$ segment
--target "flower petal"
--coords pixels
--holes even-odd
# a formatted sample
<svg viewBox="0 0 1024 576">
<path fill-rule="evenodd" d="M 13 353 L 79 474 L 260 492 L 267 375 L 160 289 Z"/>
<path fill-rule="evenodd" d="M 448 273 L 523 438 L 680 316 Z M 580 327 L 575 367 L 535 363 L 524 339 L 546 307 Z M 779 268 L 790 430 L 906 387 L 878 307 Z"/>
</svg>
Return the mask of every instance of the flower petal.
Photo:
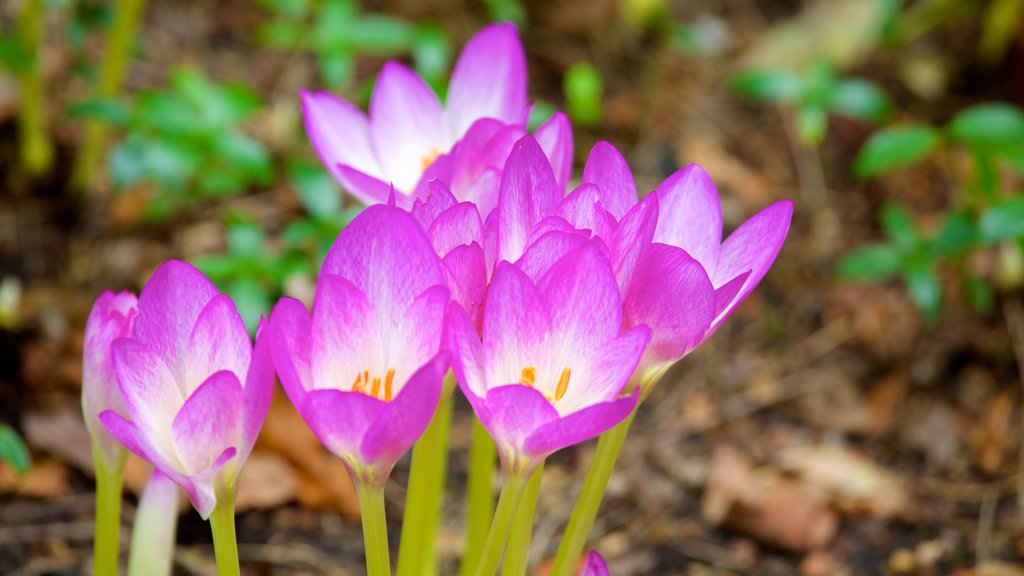
<svg viewBox="0 0 1024 576">
<path fill-rule="evenodd" d="M 585 234 L 577 231 L 550 231 L 531 243 L 523 255 L 514 265 L 532 279 L 536 283 L 562 258 L 586 244 L 589 240 Z"/>
<path fill-rule="evenodd" d="M 140 341 L 128 338 L 120 338 L 111 345 L 113 361 L 119 387 L 127 412 L 154 448 L 168 457 L 174 453 L 171 437 L 171 423 L 184 402 L 184 394 L 161 356 Z"/>
<path fill-rule="evenodd" d="M 480 328 L 483 315 L 483 308 L 487 292 L 487 273 L 484 253 L 479 244 L 474 244 L 456 247 L 443 258 L 443 262 L 448 274 L 451 297 L 467 312 L 474 326 Z"/>
<path fill-rule="evenodd" d="M 609 570 L 603 558 L 595 551 L 591 551 L 588 555 L 585 563 L 580 573 L 580 576 L 610 576 Z"/>
<path fill-rule="evenodd" d="M 545 297 L 522 271 L 509 263 L 501 263 L 495 272 L 489 289 L 483 323 L 483 335 L 486 381 L 490 386 L 519 382 L 524 368 L 534 366 L 547 355 L 548 337 L 552 325 Z"/>
<path fill-rule="evenodd" d="M 275 370 L 288 397 L 295 406 L 301 406 L 307 391 L 314 388 L 311 369 L 310 350 L 311 320 L 304 304 L 294 298 L 282 297 L 273 309 L 268 329 L 269 349 L 272 357 Z"/>
<path fill-rule="evenodd" d="M 388 403 L 363 393 L 334 390 L 315 390 L 306 395 L 302 405 L 297 407 L 307 424 L 321 442 L 331 453 L 348 462 L 354 461 L 362 463 L 360 446 L 368 428 L 386 407 Z"/>
<path fill-rule="evenodd" d="M 446 318 L 446 345 L 452 355 L 452 367 L 458 381 L 464 393 L 472 404 L 486 395 L 486 384 L 485 380 L 483 350 L 479 335 L 470 318 L 462 308 L 453 302 L 449 306 Z"/>
<path fill-rule="evenodd" d="M 564 397 L 555 404 L 556 409 L 563 415 L 572 413 L 596 403 L 609 401 L 618 397 L 629 380 L 640 360 L 651 337 L 651 330 L 646 326 L 636 326 L 618 337 L 600 345 L 590 352 L 591 362 L 574 366 L 566 392 Z"/>
<path fill-rule="evenodd" d="M 379 366 L 385 361 L 382 357 L 381 328 L 373 306 L 359 289 L 343 277 L 327 273 L 320 275 L 312 311 L 309 358 L 312 381 L 307 384 L 307 390 L 320 389 L 349 390 L 355 377 L 363 370 Z"/>
<path fill-rule="evenodd" d="M 401 317 L 396 319 L 399 323 L 396 329 L 386 336 L 390 339 L 385 348 L 387 352 L 386 365 L 395 370 L 394 378 L 396 383 L 401 383 L 411 378 L 414 373 L 434 358 L 443 347 L 443 333 L 446 309 L 450 300 L 450 293 L 446 285 L 439 285 L 430 288 L 416 298 Z M 395 394 L 399 394 L 402 388 L 396 387 Z"/>
<path fill-rule="evenodd" d="M 99 423 L 99 414 L 106 410 L 125 411 L 112 361 L 111 344 L 114 340 L 129 335 L 137 312 L 137 297 L 127 291 L 117 294 L 107 290 L 96 301 L 91 311 L 86 325 L 83 349 L 82 380 L 82 402 L 84 419 L 90 436 L 100 447 L 107 462 L 112 463 L 117 460 L 123 449 Z"/>
<path fill-rule="evenodd" d="M 640 261 L 623 301 L 624 326 L 630 327 L 646 323 L 652 330 L 652 339 L 645 355 L 645 364 L 679 359 L 702 342 L 713 318 L 715 303 L 713 286 L 701 265 L 683 250 L 673 246 L 654 243 Z"/>
<path fill-rule="evenodd" d="M 190 264 L 175 260 L 169 260 L 156 269 L 139 296 L 139 313 L 135 320 L 131 337 L 147 345 L 154 352 L 160 356 L 176 377 L 184 377 L 185 369 L 183 356 L 192 331 L 198 317 L 207 304 L 220 293 L 200 271 Z"/>
<path fill-rule="evenodd" d="M 444 123 L 441 105 L 431 88 L 411 70 L 396 62 L 390 61 L 382 68 L 373 91 L 370 104 L 370 132 L 374 150 L 381 166 L 383 179 L 392 181 L 396 187 L 405 191 L 413 191 L 426 166 L 439 154 L 447 152 L 450 147 L 449 135 Z"/>
<path fill-rule="evenodd" d="M 522 255 L 533 226 L 554 212 L 561 197 L 551 166 L 537 142 L 532 137 L 525 137 L 516 143 L 507 161 L 502 177 L 496 214 L 498 260 L 514 262 Z"/>
<path fill-rule="evenodd" d="M 601 207 L 599 190 L 596 185 L 584 183 L 576 188 L 561 200 L 557 208 L 557 215 L 564 219 L 577 229 L 594 232 L 598 227 Z"/>
<path fill-rule="evenodd" d="M 659 203 L 659 221 L 654 241 L 682 248 L 708 271 L 714 270 L 718 261 L 722 235 L 722 224 L 721 209 L 718 194 L 712 179 L 699 165 L 691 164 L 678 171 L 667 179 L 655 190 Z"/>
<path fill-rule="evenodd" d="M 336 169 L 340 165 L 346 165 L 375 178 L 383 178 L 383 173 L 375 155 L 371 143 L 369 121 L 365 113 L 350 103 L 328 92 L 320 91 L 301 91 L 301 109 L 307 135 L 313 148 L 323 164 L 334 177 L 341 181 Z"/>
<path fill-rule="evenodd" d="M 559 194 L 564 193 L 568 185 L 571 175 L 573 156 L 573 139 L 571 126 L 567 117 L 561 112 L 556 112 L 549 120 L 537 128 L 534 132 L 534 136 L 540 145 L 549 161 L 556 179 Z"/>
<path fill-rule="evenodd" d="M 433 180 L 428 183 L 427 193 L 424 197 L 415 199 L 410 213 L 423 230 L 427 230 L 434 221 L 441 213 L 459 203 L 446 184 L 438 180 Z"/>
<path fill-rule="evenodd" d="M 620 287 L 620 291 L 624 293 L 632 280 L 637 264 L 653 240 L 658 222 L 659 213 L 658 194 L 649 194 L 644 200 L 634 205 L 625 215 L 618 224 L 612 235 L 613 266 Z"/>
<path fill-rule="evenodd" d="M 617 149 L 606 141 L 599 141 L 591 150 L 584 168 L 582 183 L 594 183 L 600 190 L 601 205 L 618 220 L 622 218 L 630 208 L 636 204 L 638 200 L 634 177 L 625 159 Z"/>
<path fill-rule="evenodd" d="M 459 138 L 478 118 L 494 118 L 509 124 L 518 122 L 526 107 L 527 89 L 526 57 L 514 25 L 507 23 L 489 25 L 480 31 L 465 45 L 456 63 L 451 78 L 446 106 L 452 134 Z"/>
<path fill-rule="evenodd" d="M 185 396 L 189 395 L 213 374 L 222 370 L 230 371 L 240 378 L 248 372 L 252 354 L 252 346 L 247 329 L 233 302 L 228 296 L 221 294 L 210 301 L 200 314 L 190 336 L 185 353 Z"/>
<path fill-rule="evenodd" d="M 441 213 L 427 229 L 427 235 L 434 249 L 438 255 L 445 255 L 458 246 L 482 242 L 483 232 L 483 224 L 476 206 L 469 202 L 463 202 L 452 207 Z"/>
<path fill-rule="evenodd" d="M 788 200 L 783 200 L 765 208 L 746 221 L 730 235 L 722 245 L 720 258 L 714 272 L 713 281 L 716 286 L 721 286 L 738 275 L 748 270 L 750 274 L 727 308 L 719 314 L 715 321 L 712 331 L 716 330 L 723 322 L 758 284 L 768 271 L 777 256 L 788 233 L 794 205 Z"/>
<path fill-rule="evenodd" d="M 185 473 L 190 475 L 204 471 L 214 464 L 224 450 L 237 446 L 239 442 L 244 408 L 242 387 L 236 375 L 228 371 L 219 371 L 210 376 L 186 401 L 174 419 L 171 429 L 172 439 L 176 453 Z"/>
<path fill-rule="evenodd" d="M 635 390 L 633 395 L 607 402 L 595 404 L 561 418 L 556 419 L 534 430 L 526 440 L 523 446 L 527 453 L 542 458 L 560 449 L 577 444 L 595 437 L 611 428 L 627 417 L 637 404 L 639 390 Z"/>
<path fill-rule="evenodd" d="M 527 470 L 531 469 L 547 454 L 527 447 L 530 439 L 540 430 L 559 420 L 558 413 L 541 393 L 532 387 L 519 384 L 511 384 L 492 389 L 488 391 L 481 408 L 487 414 L 486 418 L 479 418 L 496 443 L 503 467 L 507 470 L 522 466 Z M 539 457 L 523 463 L 515 461 L 528 453 Z"/>
<path fill-rule="evenodd" d="M 404 384 L 394 400 L 386 406 L 368 428 L 361 443 L 360 448 L 364 462 L 372 466 L 392 466 L 417 440 L 429 424 L 436 410 L 442 390 L 444 373 L 448 370 L 450 355 L 443 351 L 415 372 Z"/>
<path fill-rule="evenodd" d="M 336 165 L 336 177 L 340 185 L 354 197 L 365 205 L 384 204 L 388 203 L 391 193 L 395 189 L 394 185 L 364 173 L 348 165 Z M 396 201 L 404 208 L 413 201 L 409 191 L 402 189 L 396 196 Z"/>
<path fill-rule="evenodd" d="M 247 460 L 268 412 L 275 388 L 275 373 L 271 349 L 270 329 L 267 322 L 261 317 L 256 333 L 256 342 L 245 381 L 243 394 L 244 414 L 241 439 L 237 447 L 239 461 Z"/>
</svg>

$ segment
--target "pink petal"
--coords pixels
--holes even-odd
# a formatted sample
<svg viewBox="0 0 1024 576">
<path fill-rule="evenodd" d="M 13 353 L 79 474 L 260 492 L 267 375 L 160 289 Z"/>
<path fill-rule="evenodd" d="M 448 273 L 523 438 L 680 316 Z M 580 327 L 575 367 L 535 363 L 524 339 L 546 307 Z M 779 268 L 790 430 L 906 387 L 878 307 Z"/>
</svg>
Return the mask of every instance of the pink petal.
<svg viewBox="0 0 1024 576">
<path fill-rule="evenodd" d="M 653 336 L 645 357 L 645 362 L 662 362 L 680 358 L 702 342 L 713 318 L 715 302 L 713 286 L 700 264 L 679 248 L 657 243 L 652 245 L 639 263 L 623 301 L 624 326 L 628 327 L 645 324 L 651 328 Z"/>
<path fill-rule="evenodd" d="M 311 392 L 306 396 L 302 405 L 297 407 L 309 427 L 331 453 L 346 461 L 354 459 L 362 463 L 362 455 L 360 447 L 364 436 L 371 425 L 387 406 L 386 402 L 360 392 L 332 390 L 317 390 Z"/>
<path fill-rule="evenodd" d="M 559 194 L 564 193 L 568 185 L 571 175 L 573 156 L 573 139 L 571 126 L 567 117 L 562 112 L 556 112 L 550 119 L 535 130 L 534 136 L 541 147 L 550 163 L 557 182 L 557 190 Z"/>
<path fill-rule="evenodd" d="M 253 351 L 252 358 L 245 380 L 243 397 L 244 407 L 244 417 L 241 440 L 238 446 L 239 460 L 244 461 L 251 451 L 267 414 L 273 395 L 275 384 L 275 373 L 271 349 L 270 325 L 261 317 L 256 334 L 256 343 Z"/>
<path fill-rule="evenodd" d="M 751 273 L 752 272 L 748 270 L 715 289 L 715 299 L 716 303 L 715 314 L 716 320 L 730 306 L 737 296 Z"/>
<path fill-rule="evenodd" d="M 115 340 L 129 335 L 137 312 L 137 299 L 132 293 L 124 292 L 115 295 L 112 291 L 106 291 L 96 301 L 91 311 L 86 325 L 83 349 L 82 382 L 82 400 L 85 422 L 91 438 L 99 444 L 108 462 L 113 463 L 123 449 L 106 431 L 99 423 L 99 414 L 106 410 L 125 412 L 112 361 L 111 343 Z"/>
<path fill-rule="evenodd" d="M 542 451 L 529 448 L 530 440 L 539 430 L 543 430 L 548 425 L 559 420 L 558 413 L 540 392 L 529 386 L 518 384 L 512 384 L 489 389 L 480 410 L 486 413 L 486 417 L 480 417 L 481 422 L 496 442 L 503 466 L 507 470 L 516 466 L 519 458 L 526 456 L 530 459 L 524 464 L 524 469 L 529 470 L 547 455 Z"/>
<path fill-rule="evenodd" d="M 184 401 L 184 393 L 161 357 L 143 343 L 133 339 L 121 338 L 112 343 L 113 361 L 121 394 L 127 411 L 131 418 L 140 428 L 150 443 L 164 454 L 174 454 L 171 439 L 171 423 Z"/>
<path fill-rule="evenodd" d="M 603 207 L 609 211 L 617 220 L 622 218 L 630 208 L 636 204 L 638 199 L 633 175 L 625 159 L 617 149 L 606 141 L 599 141 L 591 150 L 584 168 L 582 182 L 587 183 L 594 183 L 600 190 L 600 196 Z"/>
<path fill-rule="evenodd" d="M 458 381 L 464 393 L 472 402 L 486 395 L 486 385 L 484 371 L 483 349 L 479 334 L 475 328 L 470 318 L 462 308 L 453 302 L 449 306 L 446 318 L 446 345 L 452 356 L 452 367 Z"/>
<path fill-rule="evenodd" d="M 651 330 L 646 326 L 638 326 L 613 339 L 585 352 L 589 357 L 588 361 L 573 366 L 568 388 L 564 397 L 555 404 L 560 414 L 571 413 L 596 403 L 609 401 L 618 397 L 629 380 L 638 364 L 651 337 Z"/>
<path fill-rule="evenodd" d="M 483 338 L 486 378 L 489 386 L 519 382 L 524 368 L 533 366 L 546 355 L 549 344 L 548 336 L 552 326 L 546 303 L 546 295 L 541 293 L 524 273 L 511 264 L 501 262 L 495 272 L 489 289 L 483 323 Z"/>
<path fill-rule="evenodd" d="M 382 178 L 383 174 L 371 144 L 369 121 L 367 117 L 360 109 L 348 102 L 328 92 L 315 92 L 301 91 L 302 114 L 307 135 L 316 153 L 327 170 L 344 186 L 344 180 L 338 172 L 338 165 L 346 165 L 375 178 Z"/>
<path fill-rule="evenodd" d="M 392 184 L 366 174 L 348 165 L 337 165 L 335 176 L 341 186 L 364 205 L 386 204 L 393 189 Z M 403 191 L 396 196 L 403 207 L 412 202 L 412 197 Z"/>
<path fill-rule="evenodd" d="M 742 273 L 749 270 L 750 274 L 728 307 L 717 316 L 712 330 L 716 330 L 722 323 L 758 284 L 768 271 L 780 251 L 789 229 L 793 210 L 792 201 L 784 200 L 772 204 L 750 218 L 732 233 L 722 245 L 717 267 L 714 270 L 713 281 L 716 286 L 720 286 Z"/>
<path fill-rule="evenodd" d="M 585 563 L 581 571 L 579 576 L 610 576 L 608 568 L 602 557 L 596 551 L 591 551 L 588 555 Z"/>
<path fill-rule="evenodd" d="M 483 315 L 483 308 L 487 292 L 487 274 L 485 258 L 482 248 L 476 243 L 471 245 L 456 247 L 443 258 L 444 265 L 448 273 L 449 283 L 452 299 L 460 305 L 466 312 L 475 326 L 480 327 Z"/>
<path fill-rule="evenodd" d="M 561 196 L 550 165 L 536 141 L 530 137 L 523 137 L 515 146 L 506 163 L 501 182 L 498 205 L 495 211 L 496 218 L 498 259 L 513 262 L 522 255 L 533 226 L 546 217 L 554 213 Z"/>
<path fill-rule="evenodd" d="M 177 482 L 184 481 L 184 476 L 177 466 L 176 457 L 171 449 L 165 453 L 153 446 L 146 434 L 136 424 L 113 411 L 109 410 L 100 414 L 99 418 L 101 423 L 109 433 L 129 450 L 150 463 Z"/>
<path fill-rule="evenodd" d="M 423 230 L 427 230 L 437 217 L 446 210 L 456 205 L 458 202 L 446 184 L 437 180 L 433 180 L 428 183 L 427 193 L 424 197 L 415 199 L 410 213 Z"/>
<path fill-rule="evenodd" d="M 600 215 L 601 206 L 599 189 L 594 185 L 585 183 L 576 188 L 561 200 L 557 208 L 557 214 L 578 229 L 594 232 L 599 226 L 598 222 Z"/>
<path fill-rule="evenodd" d="M 190 336 L 185 353 L 186 378 L 184 382 L 186 397 L 215 372 L 226 370 L 231 372 L 240 378 L 248 372 L 252 351 L 252 346 L 247 329 L 233 302 L 228 296 L 221 294 L 210 301 L 200 314 Z"/>
<path fill-rule="evenodd" d="M 302 405 L 307 391 L 313 389 L 310 359 L 310 345 L 311 323 L 310 316 L 303 304 L 294 298 L 284 297 L 273 308 L 268 329 L 269 348 L 275 369 L 290 400 L 297 407 Z"/>
<path fill-rule="evenodd" d="M 453 173 L 451 182 L 453 189 L 459 191 L 459 199 L 476 202 L 480 191 L 476 191 L 478 180 L 487 172 L 495 172 L 499 175 L 515 143 L 525 135 L 525 128 L 517 124 L 506 124 L 490 118 L 482 118 L 475 121 L 463 137 L 453 148 Z"/>
<path fill-rule="evenodd" d="M 483 223 L 475 205 L 469 202 L 464 202 L 452 207 L 440 214 L 427 229 L 427 235 L 434 249 L 438 255 L 445 255 L 458 246 L 482 242 L 483 232 Z"/>
<path fill-rule="evenodd" d="M 385 64 L 376 82 L 370 104 L 370 132 L 374 150 L 382 169 L 382 180 L 389 180 L 400 190 L 411 192 L 415 187 L 427 164 L 441 153 L 447 152 L 450 145 L 449 136 L 443 118 L 441 104 L 429 86 L 415 73 L 399 63 L 391 61 Z"/>
<path fill-rule="evenodd" d="M 416 298 L 403 315 L 393 320 L 397 326 L 389 335 L 389 341 L 386 345 L 387 365 L 395 370 L 395 378 L 397 382 L 403 382 L 437 355 L 444 345 L 442 340 L 446 310 L 451 297 L 447 285 L 438 285 L 427 290 Z"/>
<path fill-rule="evenodd" d="M 721 210 L 717 190 L 709 175 L 696 164 L 692 164 L 674 173 L 655 190 L 659 203 L 659 222 L 653 241 L 683 248 L 708 271 L 714 270 L 718 262 L 722 233 Z"/>
<path fill-rule="evenodd" d="M 185 473 L 194 474 L 209 468 L 226 449 L 236 447 L 239 442 L 244 408 L 242 387 L 236 375 L 227 371 L 219 371 L 210 376 L 186 401 L 174 419 L 171 430 L 174 447 Z"/>
<path fill-rule="evenodd" d="M 171 260 L 161 265 L 152 275 L 142 291 L 139 300 L 139 314 L 136 318 L 131 337 L 146 344 L 150 349 L 163 358 L 170 370 L 177 376 L 183 376 L 185 367 L 183 358 L 190 335 L 198 317 L 207 304 L 220 293 L 196 267 L 184 262 Z"/>
<path fill-rule="evenodd" d="M 422 434 L 433 416 L 438 404 L 443 386 L 442 381 L 449 364 L 449 355 L 444 351 L 416 371 L 402 387 L 397 396 L 379 414 L 366 431 L 360 446 L 361 453 L 365 463 L 374 466 L 390 467 L 410 448 Z"/>
<path fill-rule="evenodd" d="M 504 23 L 490 25 L 478 32 L 465 46 L 456 63 L 451 78 L 446 106 L 452 134 L 457 138 L 466 132 L 473 122 L 481 118 L 494 118 L 509 124 L 518 122 L 526 106 L 527 79 L 525 54 L 516 30 L 512 24 Z"/>
<path fill-rule="evenodd" d="M 560 231 L 550 231 L 531 243 L 523 255 L 514 265 L 536 282 L 562 258 L 580 248 L 588 242 L 588 237 L 577 231 L 566 232 Z"/>
<path fill-rule="evenodd" d="M 535 429 L 522 445 L 527 453 L 542 458 L 560 449 L 577 444 L 595 437 L 613 427 L 630 414 L 637 404 L 639 390 L 635 390 L 633 395 L 607 402 L 598 403 L 561 418 L 556 419 Z"/>
<path fill-rule="evenodd" d="M 612 236 L 613 265 L 621 292 L 625 292 L 631 281 L 637 265 L 654 238 L 659 216 L 658 198 L 656 194 L 649 194 L 644 200 L 636 204 L 629 210 L 618 224 Z"/>
<path fill-rule="evenodd" d="M 319 278 L 313 307 L 310 337 L 310 370 L 312 379 L 307 390 L 328 388 L 335 389 L 348 389 L 357 374 L 361 371 L 377 364 L 374 360 L 381 350 L 381 327 L 373 306 L 359 289 L 343 277 L 324 273 Z"/>
</svg>

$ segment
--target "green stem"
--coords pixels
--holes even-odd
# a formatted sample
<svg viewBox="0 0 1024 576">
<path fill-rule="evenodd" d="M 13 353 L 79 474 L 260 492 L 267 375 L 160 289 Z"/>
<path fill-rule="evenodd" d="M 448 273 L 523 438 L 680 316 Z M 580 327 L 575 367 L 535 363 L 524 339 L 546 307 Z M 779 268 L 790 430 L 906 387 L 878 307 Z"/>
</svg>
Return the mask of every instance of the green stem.
<svg viewBox="0 0 1024 576">
<path fill-rule="evenodd" d="M 470 576 L 479 563 L 487 535 L 487 528 L 490 524 L 494 505 L 494 494 L 492 484 L 497 456 L 496 446 L 486 430 L 474 416 L 471 440 L 470 457 L 467 486 L 466 545 L 460 570 L 460 576 Z"/>
<path fill-rule="evenodd" d="M 23 169 L 30 175 L 35 176 L 45 173 L 52 166 L 53 150 L 45 129 L 45 94 L 43 86 L 43 58 L 45 13 L 43 0 L 24 0 L 22 12 L 19 19 L 17 32 L 20 46 L 25 52 L 29 60 L 19 74 L 20 106 L 19 130 L 20 142 L 20 155 Z"/>
<path fill-rule="evenodd" d="M 390 561 L 383 485 L 375 486 L 361 480 L 357 480 L 356 485 L 360 506 L 367 571 L 368 576 L 390 576 Z"/>
<path fill-rule="evenodd" d="M 582 490 L 564 534 L 551 569 L 548 576 L 571 576 L 583 552 L 584 547 L 595 520 L 615 464 L 640 403 L 621 423 L 600 436 L 596 449 L 593 461 L 584 481 Z"/>
<path fill-rule="evenodd" d="M 156 469 L 150 477 L 139 501 L 133 525 L 128 567 L 128 576 L 170 576 L 172 572 L 178 512 L 178 487 L 167 477 Z"/>
<path fill-rule="evenodd" d="M 120 522 L 121 503 L 122 499 L 123 459 L 119 465 L 108 467 L 94 446 L 93 455 L 95 464 L 96 500 L 94 547 L 94 567 L 93 572 L 95 576 L 114 576 L 118 573 Z"/>
<path fill-rule="evenodd" d="M 437 574 L 436 549 L 434 545 L 440 517 L 446 474 L 448 451 L 448 440 L 453 402 L 449 399 L 442 401 L 430 424 L 413 449 L 396 573 L 400 576 L 428 576 Z"/>
<path fill-rule="evenodd" d="M 234 504 L 234 496 L 229 489 L 218 494 L 217 504 L 210 517 L 210 522 L 213 538 L 218 576 L 240 576 L 240 570 L 235 529 Z"/>
<path fill-rule="evenodd" d="M 540 490 L 543 471 L 543 462 L 530 477 L 520 503 L 515 513 L 512 530 L 502 566 L 502 576 L 526 576 L 527 572 L 531 540 L 535 516 Z"/>
<path fill-rule="evenodd" d="M 112 9 L 113 19 L 104 52 L 105 58 L 102 63 L 93 97 L 99 99 L 112 99 L 118 95 L 129 60 L 132 47 L 145 5 L 145 0 L 116 0 Z M 94 119 L 86 122 L 82 143 L 76 158 L 72 176 L 72 184 L 76 189 L 84 190 L 91 184 L 95 167 L 100 161 L 107 133 L 107 125 L 102 121 Z"/>
<path fill-rule="evenodd" d="M 518 506 L 528 480 L 521 473 L 506 476 L 491 526 L 478 564 L 475 572 L 475 576 L 493 576 L 500 562 L 512 525 L 516 510 Z"/>
</svg>

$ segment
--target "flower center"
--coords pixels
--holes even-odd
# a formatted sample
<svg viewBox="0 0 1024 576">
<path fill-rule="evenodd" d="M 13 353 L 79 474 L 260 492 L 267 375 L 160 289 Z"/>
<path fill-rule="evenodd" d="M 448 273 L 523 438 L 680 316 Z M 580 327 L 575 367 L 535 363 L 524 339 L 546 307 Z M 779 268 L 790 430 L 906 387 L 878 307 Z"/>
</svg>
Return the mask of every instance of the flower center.
<svg viewBox="0 0 1024 576">
<path fill-rule="evenodd" d="M 429 153 L 421 158 L 421 172 L 425 172 L 436 160 L 440 155 L 440 151 L 437 147 L 433 147 Z"/>
<path fill-rule="evenodd" d="M 369 395 L 378 399 L 388 402 L 392 401 L 393 391 L 394 369 L 389 369 L 383 379 L 379 376 L 374 376 L 371 378 L 368 370 L 358 373 L 352 387 L 352 392 L 358 392 Z"/>
<path fill-rule="evenodd" d="M 571 368 L 565 368 L 561 373 L 554 392 L 554 396 L 545 396 L 550 402 L 561 400 L 565 395 L 567 391 L 571 376 Z M 522 368 L 520 384 L 527 386 L 533 387 L 536 379 L 536 369 L 532 366 Z"/>
</svg>

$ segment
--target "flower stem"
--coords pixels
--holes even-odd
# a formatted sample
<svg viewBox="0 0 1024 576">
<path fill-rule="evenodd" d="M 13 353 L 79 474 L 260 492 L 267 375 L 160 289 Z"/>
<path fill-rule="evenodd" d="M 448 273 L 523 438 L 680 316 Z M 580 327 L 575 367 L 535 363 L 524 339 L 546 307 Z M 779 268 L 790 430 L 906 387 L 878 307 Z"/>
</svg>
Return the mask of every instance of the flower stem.
<svg viewBox="0 0 1024 576">
<path fill-rule="evenodd" d="M 129 559 L 128 576 L 168 576 L 172 573 L 173 555 L 178 513 L 178 487 L 167 477 L 158 470 L 154 470 L 141 496 L 133 524 Z"/>
<path fill-rule="evenodd" d="M 519 473 L 506 476 L 491 526 L 478 564 L 475 572 L 475 576 L 493 576 L 500 562 L 513 522 L 514 516 L 528 480 L 523 474 Z"/>
<path fill-rule="evenodd" d="M 582 490 L 564 534 L 549 574 L 551 576 L 571 576 L 581 556 L 598 511 L 619 454 L 632 422 L 637 412 L 638 405 L 623 421 L 600 436 L 596 449 L 593 461 L 584 481 Z"/>
<path fill-rule="evenodd" d="M 385 510 L 384 492 L 383 485 L 377 486 L 357 479 L 356 486 L 359 499 L 364 540 L 367 572 L 368 576 L 390 576 L 390 560 Z"/>
<path fill-rule="evenodd" d="M 235 529 L 234 504 L 234 496 L 228 488 L 223 493 L 219 494 L 217 503 L 210 517 L 210 522 L 213 538 L 218 576 L 240 576 L 240 570 Z"/>
<path fill-rule="evenodd" d="M 25 52 L 28 61 L 18 72 L 20 96 L 19 119 L 20 153 L 22 167 L 29 175 L 36 176 L 47 172 L 52 164 L 53 148 L 45 129 L 45 93 L 43 85 L 43 57 L 45 17 L 44 0 L 25 0 L 19 17 L 17 33 L 20 46 Z"/>
<path fill-rule="evenodd" d="M 113 19 L 106 41 L 104 53 L 105 57 L 100 68 L 98 82 L 93 94 L 93 98 L 108 99 L 116 97 L 120 89 L 138 27 L 145 5 L 145 0 L 116 0 L 112 9 Z M 92 119 L 87 122 L 84 129 L 84 136 L 73 166 L 72 183 L 76 189 L 83 190 L 91 185 L 95 167 L 100 161 L 107 132 L 107 126 L 102 120 Z"/>
<path fill-rule="evenodd" d="M 439 521 L 446 474 L 448 451 L 448 440 L 453 402 L 449 399 L 442 401 L 430 424 L 413 449 L 397 567 L 397 575 L 402 576 L 426 576 L 437 574 L 436 550 L 434 545 Z"/>
<path fill-rule="evenodd" d="M 494 494 L 492 486 L 497 455 L 496 446 L 486 430 L 474 416 L 472 430 L 467 492 L 466 545 L 460 570 L 460 576 L 470 576 L 479 563 L 487 535 L 487 528 L 490 524 L 494 505 Z"/>
<path fill-rule="evenodd" d="M 108 467 L 99 453 L 99 449 L 94 447 L 93 451 L 95 467 L 96 497 L 94 548 L 94 566 L 93 573 L 97 576 L 114 576 L 118 573 L 120 521 L 121 502 L 122 498 L 123 460 L 118 464 Z"/>
<path fill-rule="evenodd" d="M 537 467 L 530 477 L 519 505 L 516 510 L 502 568 L 502 576 L 526 576 L 528 564 L 530 547 L 535 515 L 539 496 L 543 471 L 543 463 Z"/>
</svg>

